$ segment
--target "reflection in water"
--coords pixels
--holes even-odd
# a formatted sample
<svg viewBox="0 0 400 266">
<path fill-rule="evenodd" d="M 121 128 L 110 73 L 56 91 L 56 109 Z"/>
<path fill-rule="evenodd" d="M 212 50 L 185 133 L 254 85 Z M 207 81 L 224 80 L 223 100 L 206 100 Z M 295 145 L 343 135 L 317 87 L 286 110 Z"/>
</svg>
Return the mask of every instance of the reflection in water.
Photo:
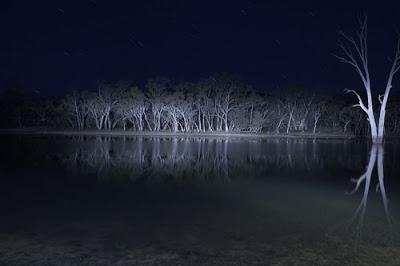
<svg viewBox="0 0 400 266">
<path fill-rule="evenodd" d="M 389 212 L 388 205 L 388 201 L 385 188 L 384 181 L 384 149 L 382 145 L 374 144 L 371 149 L 369 160 L 367 165 L 366 170 L 358 179 L 352 179 L 351 181 L 355 183 L 355 188 L 349 194 L 353 194 L 357 192 L 363 182 L 364 184 L 364 190 L 363 195 L 361 201 L 359 205 L 355 211 L 350 221 L 350 225 L 356 223 L 357 230 L 357 234 L 361 236 L 362 229 L 364 222 L 365 215 L 367 206 L 368 196 L 370 189 L 371 181 L 374 169 L 377 161 L 378 182 L 375 189 L 377 193 L 381 194 L 385 215 L 390 228 L 392 227 L 391 217 Z"/>
<path fill-rule="evenodd" d="M 288 177 L 299 179 L 305 176 L 316 177 L 327 176 L 337 169 L 358 169 L 362 161 L 362 152 L 355 154 L 351 152 L 352 146 L 345 142 L 334 145 L 341 148 L 335 151 L 331 144 L 324 150 L 324 143 L 313 140 L 273 140 L 263 141 L 259 140 L 247 141 L 225 138 L 162 138 L 158 137 L 152 138 L 129 138 L 116 139 L 100 138 L 75 141 L 59 156 L 66 165 L 82 176 L 94 172 L 100 182 L 107 182 L 128 181 L 132 183 L 140 183 L 152 188 L 162 185 L 185 186 L 198 186 L 210 184 L 227 184 L 238 178 L 245 179 L 270 176 L 275 177 Z M 384 149 L 382 145 L 373 145 L 370 150 L 366 171 L 357 179 L 351 179 L 355 184 L 354 189 L 348 194 L 355 194 L 364 186 L 361 200 L 350 221 L 350 226 L 355 226 L 357 236 L 361 237 L 371 184 L 375 168 L 377 168 L 378 180 L 375 191 L 381 196 L 387 221 L 391 225 L 388 203 L 384 181 Z"/>
<path fill-rule="evenodd" d="M 350 159 L 342 155 L 352 153 L 345 150 L 353 148 L 345 142 L 338 142 L 335 146 L 336 150 L 332 150 L 332 145 L 324 147 L 323 143 L 310 140 L 250 140 L 246 141 L 226 138 L 181 138 L 177 137 L 169 138 L 146 138 L 138 137 L 130 139 L 108 139 L 100 138 L 85 140 L 75 140 L 68 144 L 68 148 L 57 152 L 57 156 L 68 168 L 81 172 L 95 173 L 100 180 L 128 179 L 134 182 L 144 179 L 149 183 L 162 183 L 166 180 L 173 181 L 177 183 L 192 183 L 213 182 L 224 183 L 229 182 L 233 178 L 242 178 L 278 175 L 285 173 L 297 174 L 295 176 L 303 176 L 316 171 L 324 172 L 328 169 L 338 169 L 337 165 L 350 169 L 355 168 L 362 162 L 362 155 L 357 155 Z"/>
<path fill-rule="evenodd" d="M 394 230 L 390 239 L 386 235 L 387 223 L 382 217 L 380 202 L 368 195 L 375 167 L 379 178 L 377 190 L 383 198 L 386 214 L 389 219 L 388 204 L 384 183 L 383 148 L 378 146 L 372 147 L 349 141 L 289 139 L 251 139 L 223 138 L 148 137 L 106 138 L 102 137 L 17 137 L 1 140 L 4 148 L 0 150 L 0 172 L 5 173 L 0 180 L 0 208 L 2 212 L 0 223 L 0 265 L 232 265 L 236 264 L 255 265 L 380 265 L 398 265 L 400 254 L 400 237 L 397 223 L 393 223 Z M 343 225 L 356 208 L 353 223 L 362 228 L 364 218 L 377 217 L 373 222 L 364 225 L 363 234 L 368 244 L 357 250 L 350 248 L 355 239 Z M 353 193 L 365 189 L 357 209 L 348 197 L 343 196 L 350 174 L 360 172 L 368 155 L 368 165 L 366 171 L 357 181 Z M 390 185 L 392 191 L 397 187 L 389 177 L 398 173 L 398 165 L 392 157 L 395 146 L 387 145 L 385 151 L 386 186 Z M 394 215 L 400 205 L 396 193 L 392 193 L 390 209 Z"/>
<path fill-rule="evenodd" d="M 131 181 L 134 182 L 144 178 L 150 183 L 162 183 L 169 178 L 174 179 L 174 182 L 183 182 L 190 177 L 190 181 L 195 182 L 200 182 L 212 179 L 219 182 L 228 182 L 229 167 L 228 164 L 228 141 L 222 139 L 213 141 L 199 140 L 195 142 L 186 138 L 174 138 L 165 140 L 160 138 L 148 139 L 138 138 L 134 140 L 112 141 L 99 138 L 95 141 L 78 143 L 72 147 L 73 150 L 68 152 L 62 156 L 62 161 L 70 166 L 70 168 L 79 171 L 85 171 L 92 172 L 94 169 L 99 179 L 104 179 L 127 178 Z"/>
</svg>

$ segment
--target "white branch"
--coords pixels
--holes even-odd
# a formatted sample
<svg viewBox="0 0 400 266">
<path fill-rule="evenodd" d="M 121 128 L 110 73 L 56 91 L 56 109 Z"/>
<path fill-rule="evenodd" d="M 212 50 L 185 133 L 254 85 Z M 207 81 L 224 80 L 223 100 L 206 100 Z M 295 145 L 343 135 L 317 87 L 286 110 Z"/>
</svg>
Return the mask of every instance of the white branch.
<svg viewBox="0 0 400 266">
<path fill-rule="evenodd" d="M 345 89 L 345 93 L 351 93 L 355 94 L 358 99 L 359 103 L 354 105 L 353 106 L 353 107 L 357 107 L 357 106 L 361 108 L 364 112 L 368 113 L 368 109 L 365 106 L 361 97 L 355 90 L 351 90 Z"/>
<path fill-rule="evenodd" d="M 364 180 L 366 180 L 367 176 L 365 172 L 360 178 L 356 179 L 351 179 L 351 182 L 356 183 L 356 185 L 354 189 L 350 192 L 347 194 L 354 194 L 358 189 Z"/>
<path fill-rule="evenodd" d="M 372 101 L 370 95 L 370 78 L 368 64 L 368 58 L 367 35 L 367 16 L 359 18 L 360 29 L 357 34 L 358 40 L 351 36 L 347 35 L 341 31 L 339 33 L 342 37 L 343 42 L 339 40 L 339 46 L 344 54 L 340 56 L 334 56 L 344 63 L 349 64 L 355 68 L 361 79 L 367 92 L 368 98 L 368 107 L 372 106 Z M 355 50 L 356 55 L 352 54 Z M 346 42 L 349 45 L 345 45 Z"/>
</svg>

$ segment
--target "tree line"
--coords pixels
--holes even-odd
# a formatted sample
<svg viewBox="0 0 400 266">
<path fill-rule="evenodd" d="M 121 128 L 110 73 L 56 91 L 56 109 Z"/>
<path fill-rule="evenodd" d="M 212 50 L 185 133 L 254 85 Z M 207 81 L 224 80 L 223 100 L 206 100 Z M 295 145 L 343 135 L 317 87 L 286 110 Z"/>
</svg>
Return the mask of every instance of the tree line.
<svg viewBox="0 0 400 266">
<path fill-rule="evenodd" d="M 165 77 L 158 77 L 148 80 L 143 87 L 139 87 L 128 81 L 102 82 L 96 91 L 76 91 L 64 97 L 48 98 L 37 97 L 33 98 L 13 97 L 4 93 L 0 98 L 3 117 L 1 126 L 9 128 L 44 127 L 48 128 L 82 130 L 112 130 L 184 132 L 250 132 L 254 133 L 265 132 L 273 134 L 288 134 L 296 132 L 304 132 L 316 134 L 321 132 L 363 135 L 370 134 L 365 113 L 358 108 L 353 108 L 350 103 L 343 97 L 326 96 L 324 93 L 314 90 L 296 87 L 290 87 L 270 92 L 258 90 L 236 78 L 226 75 L 219 75 L 205 78 L 195 82 L 175 82 Z M 395 96 L 388 104 L 388 119 L 385 132 L 395 135 L 400 134 L 400 98 Z"/>
</svg>

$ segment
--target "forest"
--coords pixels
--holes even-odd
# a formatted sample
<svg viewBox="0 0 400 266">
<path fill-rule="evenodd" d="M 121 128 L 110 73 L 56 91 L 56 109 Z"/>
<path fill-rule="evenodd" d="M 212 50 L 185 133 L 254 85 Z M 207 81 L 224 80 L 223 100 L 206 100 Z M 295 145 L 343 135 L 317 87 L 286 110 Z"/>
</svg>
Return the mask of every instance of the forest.
<svg viewBox="0 0 400 266">
<path fill-rule="evenodd" d="M 230 75 L 216 75 L 193 82 L 177 82 L 165 77 L 158 77 L 150 79 L 141 87 L 130 81 L 100 82 L 96 91 L 77 90 L 65 96 L 59 97 L 27 96 L 12 90 L 7 90 L 0 95 L 2 118 L 0 128 L 37 128 L 59 130 L 111 130 L 190 133 L 195 132 L 218 132 L 284 134 L 301 133 L 316 134 L 323 133 L 365 136 L 369 134 L 369 128 L 365 113 L 354 105 L 354 98 L 344 92 L 336 96 L 330 95 L 325 91 L 293 86 L 269 91 L 257 89 Z M 385 134 L 391 136 L 400 135 L 400 96 L 394 91 L 387 106 L 387 121 L 385 125 Z"/>
</svg>

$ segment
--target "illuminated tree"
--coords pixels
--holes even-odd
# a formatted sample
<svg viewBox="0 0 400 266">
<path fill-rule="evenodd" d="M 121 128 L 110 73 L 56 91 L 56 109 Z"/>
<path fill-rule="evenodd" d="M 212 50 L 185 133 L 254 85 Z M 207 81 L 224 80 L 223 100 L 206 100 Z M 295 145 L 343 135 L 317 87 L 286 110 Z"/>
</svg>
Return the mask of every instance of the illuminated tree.
<svg viewBox="0 0 400 266">
<path fill-rule="evenodd" d="M 96 125 L 96 128 L 100 130 L 103 129 L 110 130 L 115 127 L 118 121 L 116 116 L 112 116 L 112 112 L 116 106 L 120 99 L 121 95 L 120 87 L 122 84 L 117 85 L 117 87 L 105 83 L 99 84 L 98 92 L 94 94 L 91 94 L 90 98 L 87 103 L 88 109 Z"/>
<path fill-rule="evenodd" d="M 164 77 L 158 77 L 148 81 L 146 85 L 147 90 L 148 90 L 146 94 L 146 98 L 150 106 L 151 118 L 151 122 L 148 121 L 149 119 L 146 117 L 148 124 L 151 125 L 149 129 L 153 131 L 161 131 L 161 120 L 162 114 L 165 108 L 165 102 L 166 90 L 168 85 L 170 81 Z"/>
<path fill-rule="evenodd" d="M 371 85 L 368 56 L 367 33 L 367 16 L 359 19 L 360 29 L 355 38 L 346 34 L 341 31 L 342 40 L 339 44 L 343 54 L 339 56 L 335 56 L 342 62 L 348 64 L 354 67 L 361 79 L 364 87 L 367 99 L 367 105 L 365 105 L 364 101 L 359 93 L 354 90 L 346 90 L 346 93 L 352 93 L 358 98 L 358 103 L 352 106 L 361 108 L 367 115 L 370 128 L 371 137 L 373 141 L 379 143 L 383 141 L 385 123 L 386 107 L 388 99 L 392 86 L 392 82 L 395 75 L 400 70 L 400 38 L 398 38 L 395 54 L 387 81 L 384 94 L 377 96 L 380 104 L 379 121 L 376 120 L 374 110 L 374 104 L 372 96 Z"/>
<path fill-rule="evenodd" d="M 135 128 L 135 129 L 139 131 L 143 131 L 145 126 L 145 119 L 146 109 L 145 96 L 137 87 L 133 87 L 126 92 L 120 101 L 116 108 L 116 112 L 123 122 L 123 126 L 125 131 L 126 125 L 125 121 L 129 121 Z"/>
<path fill-rule="evenodd" d="M 88 99 L 86 93 L 74 92 L 73 93 L 69 95 L 65 98 L 63 99 L 62 104 L 68 117 L 73 117 L 71 121 L 71 124 L 74 128 L 76 124 L 76 129 L 80 130 L 84 129 L 86 120 L 89 113 L 87 102 Z"/>
<path fill-rule="evenodd" d="M 312 119 L 313 119 L 313 134 L 317 134 L 316 133 L 317 126 L 321 118 L 324 114 L 326 110 L 325 108 L 325 104 L 327 104 L 323 101 L 318 101 L 320 102 L 314 103 L 311 107 L 311 111 L 310 111 Z"/>
</svg>

